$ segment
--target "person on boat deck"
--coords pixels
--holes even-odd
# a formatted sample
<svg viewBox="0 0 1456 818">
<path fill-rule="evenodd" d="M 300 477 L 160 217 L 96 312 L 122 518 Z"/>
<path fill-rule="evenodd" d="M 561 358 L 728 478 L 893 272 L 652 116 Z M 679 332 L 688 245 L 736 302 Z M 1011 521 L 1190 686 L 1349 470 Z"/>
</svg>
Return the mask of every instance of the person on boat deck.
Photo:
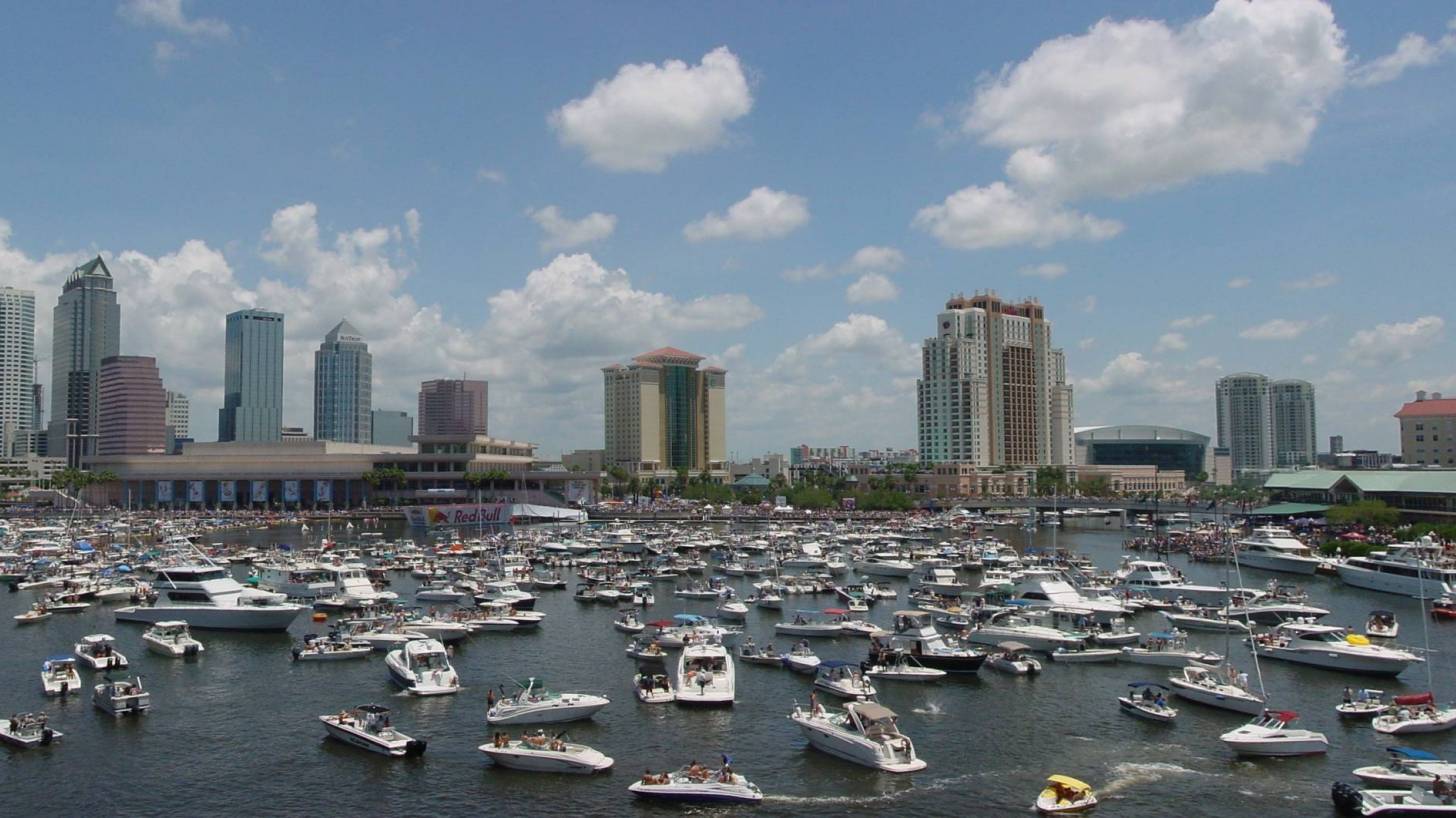
<svg viewBox="0 0 1456 818">
<path fill-rule="evenodd" d="M 1156 696 L 1154 702 L 1155 706 L 1161 709 L 1167 707 L 1166 699 L 1160 691 Z"/>
<path fill-rule="evenodd" d="M 1151 687 L 1143 687 L 1142 698 L 1145 702 L 1150 702 L 1154 700 L 1154 692 Z"/>
<path fill-rule="evenodd" d="M 1343 703 L 1348 704 L 1352 704 L 1354 696 L 1352 690 L 1349 686 L 1345 686 L 1343 693 Z"/>
</svg>

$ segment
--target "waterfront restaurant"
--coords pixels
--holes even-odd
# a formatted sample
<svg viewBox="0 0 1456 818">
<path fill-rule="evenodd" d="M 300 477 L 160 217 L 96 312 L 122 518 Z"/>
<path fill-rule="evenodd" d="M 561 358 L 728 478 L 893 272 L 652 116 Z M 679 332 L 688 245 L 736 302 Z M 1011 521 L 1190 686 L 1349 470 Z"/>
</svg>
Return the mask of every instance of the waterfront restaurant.
<svg viewBox="0 0 1456 818">
<path fill-rule="evenodd" d="M 185 443 L 181 454 L 97 456 L 86 461 L 87 469 L 113 472 L 119 480 L 86 488 L 85 499 L 92 503 L 137 508 L 199 508 L 349 509 L 369 506 L 464 503 L 491 499 L 550 506 L 591 503 L 595 500 L 599 476 L 536 462 L 534 444 L 479 435 L 411 436 L 412 445 L 388 446 L 322 441 Z M 384 471 L 402 473 L 402 480 L 376 479 Z M 470 473 L 493 476 L 477 485 L 465 476 Z"/>
</svg>

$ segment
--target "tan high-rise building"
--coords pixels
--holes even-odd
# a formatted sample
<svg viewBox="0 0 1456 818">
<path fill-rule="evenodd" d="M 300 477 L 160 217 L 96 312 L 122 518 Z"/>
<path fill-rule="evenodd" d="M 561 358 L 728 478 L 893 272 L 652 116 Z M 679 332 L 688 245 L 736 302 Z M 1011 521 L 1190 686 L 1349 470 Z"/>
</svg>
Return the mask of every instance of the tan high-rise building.
<svg viewBox="0 0 1456 818">
<path fill-rule="evenodd" d="M 1424 391 L 1417 391 L 1414 401 L 1404 404 L 1395 416 L 1399 421 L 1400 427 L 1402 462 L 1410 466 L 1456 466 L 1456 399 L 1442 397 L 1440 391 L 1429 395 Z"/>
<path fill-rule="evenodd" d="M 634 475 L 659 480 L 671 479 L 681 467 L 695 476 L 705 471 L 720 479 L 726 474 L 725 370 L 715 367 L 698 368 L 703 357 L 675 348 L 665 347 L 638 356 L 627 364 L 604 367 L 605 466 L 619 466 Z"/>
<path fill-rule="evenodd" d="M 937 318 L 937 334 L 925 340 L 922 349 L 922 377 L 917 385 L 919 445 L 921 460 L 932 463 L 967 463 L 982 466 L 1071 464 L 1073 457 L 1072 422 L 1072 387 L 1066 383 L 1063 352 L 1051 346 L 1051 322 L 1046 320 L 1042 305 L 1032 300 L 1011 304 L 990 293 L 952 297 Z"/>
</svg>

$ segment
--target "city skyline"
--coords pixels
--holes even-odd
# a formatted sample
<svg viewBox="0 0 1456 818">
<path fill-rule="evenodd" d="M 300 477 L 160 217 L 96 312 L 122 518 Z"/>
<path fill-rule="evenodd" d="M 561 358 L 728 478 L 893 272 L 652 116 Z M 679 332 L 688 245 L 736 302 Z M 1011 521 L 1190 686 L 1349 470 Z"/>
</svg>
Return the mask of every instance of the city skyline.
<svg viewBox="0 0 1456 818">
<path fill-rule="evenodd" d="M 166 384 L 193 399 L 193 437 L 210 440 L 222 397 L 222 315 L 254 306 L 286 313 L 283 423 L 309 427 L 316 339 L 347 314 L 375 353 L 374 405 L 409 409 L 417 383 L 457 372 L 492 382 L 492 426 L 555 451 L 601 446 L 599 367 L 662 344 L 696 350 L 735 374 L 727 414 L 731 452 L 781 451 L 803 440 L 841 440 L 862 447 L 916 445 L 914 382 L 924 319 L 952 292 L 994 289 L 1010 300 L 1034 295 L 1056 319 L 1079 426 L 1144 422 L 1214 432 L 1208 389 L 1220 376 L 1250 368 L 1310 381 L 1323 397 L 1318 429 L 1362 448 L 1396 448 L 1391 412 L 1416 388 L 1456 392 L 1444 305 L 1403 296 L 1442 288 L 1452 251 L 1448 135 L 1456 121 L 1449 8 L 1410 4 L 1386 8 L 1290 1 L 1245 7 L 1233 2 L 1048 8 L 1029 16 L 1012 9 L 878 8 L 669 11 L 639 32 L 606 9 L 582 6 L 567 28 L 619 34 L 507 89 L 479 82 L 522 61 L 550 30 L 535 10 L 506 33 L 424 12 L 406 35 L 391 11 L 360 9 L 351 21 L 371 63 L 326 36 L 332 15 L 307 8 L 285 23 L 268 9 L 187 1 L 171 22 L 98 7 L 18 8 L 16 24 L 36 33 L 6 55 L 42 77 L 13 106 L 25 126 L 0 133 L 0 147 L 46 161 L 0 169 L 4 189 L 33 192 L 24 202 L 0 200 L 0 283 L 37 293 L 37 349 L 52 349 L 51 302 L 68 272 L 97 254 L 111 270 L 125 320 L 119 353 L 157 356 Z M 1106 81 L 1151 69 L 1164 83 L 1111 82 L 1103 111 L 1188 110 L 1185 120 L 1145 123 L 1130 164 L 1065 98 L 1081 90 L 1079 72 L 1045 73 L 1053 57 Z M 665 133 L 612 109 L 611 99 L 652 99 L 669 87 L 705 100 L 702 128 Z M 1233 91 L 1216 110 L 1199 65 L 1225 52 L 1242 55 L 1219 74 Z M 820 43 L 782 42 L 761 32 L 814 23 L 829 33 Z M 460 42 L 480 43 L 450 72 L 418 54 L 441 54 Z M 1146 37 L 1147 48 L 1101 60 L 1112 36 Z M 221 105 L 244 114 L 196 139 Z M 915 34 L 918 48 L 887 54 L 882 38 Z M 1268 84 L 1259 66 L 1300 66 Z M 1215 135 L 1195 128 L 1205 115 L 1228 125 Z M 347 68 L 325 76 L 307 69 L 321 59 Z M 417 105 L 412 98 L 406 79 L 433 87 Z M 363 80 L 377 91 L 366 104 L 353 84 Z M 95 128 L 119 141 L 78 138 Z M 44 363 L 40 382 L 58 395 Z"/>
</svg>

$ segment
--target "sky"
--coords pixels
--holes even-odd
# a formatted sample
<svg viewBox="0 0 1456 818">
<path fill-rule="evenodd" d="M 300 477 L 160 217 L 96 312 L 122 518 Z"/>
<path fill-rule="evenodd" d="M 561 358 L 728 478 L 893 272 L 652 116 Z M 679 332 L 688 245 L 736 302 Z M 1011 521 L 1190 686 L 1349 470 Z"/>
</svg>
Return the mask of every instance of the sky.
<svg viewBox="0 0 1456 818">
<path fill-rule="evenodd" d="M 420 380 L 464 376 L 490 380 L 490 433 L 539 444 L 542 455 L 603 445 L 601 367 L 666 344 L 696 352 L 728 370 L 728 450 L 739 459 L 796 446 L 913 447 L 918 350 L 948 296 L 985 290 L 1043 302 L 1075 387 L 1075 424 L 1160 423 L 1212 434 L 1214 380 L 1246 369 L 1316 384 L 1319 438 L 1343 433 L 1347 447 L 1397 448 L 1396 409 L 1418 388 L 1456 392 L 1452 260 L 1456 255 L 1456 8 L 1446 2 L 1365 3 L 1304 0 L 1121 3 L 223 3 L 205 0 L 9 4 L 0 22 L 0 284 L 36 290 L 41 380 L 49 385 L 50 315 L 66 273 L 97 253 L 107 260 L 121 295 L 123 354 L 156 355 L 167 387 L 191 396 L 193 437 L 214 440 L 222 389 L 224 314 L 251 305 L 286 313 L 285 423 L 312 428 L 312 351 L 341 318 L 360 328 L 374 355 L 374 407 L 412 410 Z"/>
</svg>

